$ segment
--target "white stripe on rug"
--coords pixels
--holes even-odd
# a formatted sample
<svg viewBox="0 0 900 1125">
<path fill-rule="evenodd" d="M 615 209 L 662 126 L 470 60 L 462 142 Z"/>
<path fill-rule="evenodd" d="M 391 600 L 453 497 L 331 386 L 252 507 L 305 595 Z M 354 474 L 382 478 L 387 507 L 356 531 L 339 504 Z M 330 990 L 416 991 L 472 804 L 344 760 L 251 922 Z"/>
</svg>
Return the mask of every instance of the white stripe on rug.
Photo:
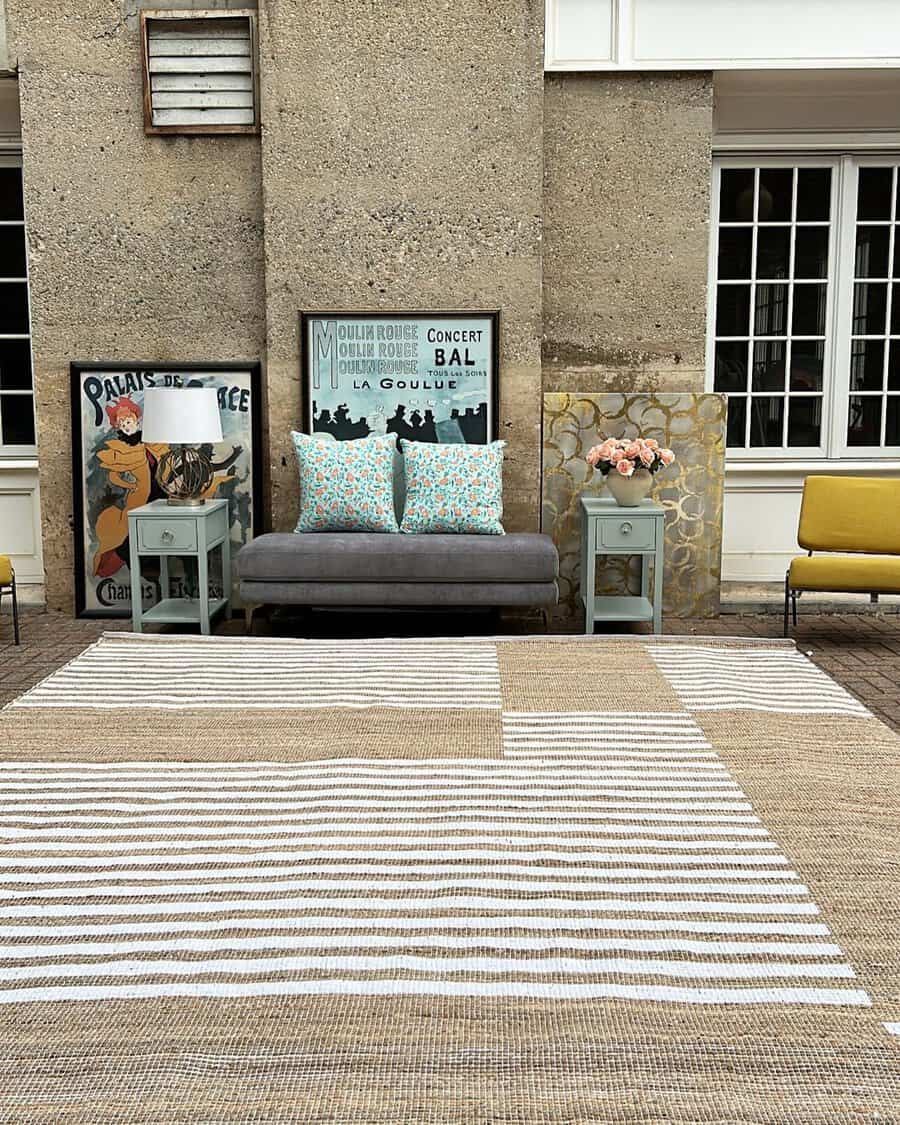
<svg viewBox="0 0 900 1125">
<path fill-rule="evenodd" d="M 69 978 L 172 976 L 223 974 L 231 976 L 284 973 L 320 972 L 465 973 L 473 977 L 491 974 L 554 975 L 638 975 L 710 980 L 805 978 L 856 979 L 851 966 L 833 963 L 764 961 L 760 962 L 709 961 L 701 962 L 656 959 L 548 957 L 500 957 L 487 955 L 446 957 L 393 953 L 377 956 L 358 954 L 347 956 L 332 954 L 183 960 L 175 957 L 155 961 L 136 959 L 101 962 L 62 962 L 58 965 L 11 966 L 4 969 L 4 982 Z"/>
<path fill-rule="evenodd" d="M 19 940 L 70 937 L 107 937 L 114 935 L 189 933 L 206 933 L 225 930 L 300 931 L 383 929 L 397 931 L 436 929 L 469 933 L 473 942 L 486 930 L 492 933 L 531 931 L 542 934 L 592 931 L 605 932 L 685 933 L 713 935 L 752 935 L 772 937 L 830 937 L 829 927 L 821 923 L 791 922 L 674 919 L 617 918 L 577 915 L 567 918 L 556 915 L 532 916 L 495 914 L 430 917 L 333 915 L 322 913 L 301 916 L 279 914 L 247 919 L 236 917 L 212 919 L 170 919 L 160 922 L 152 921 L 0 926 L 0 939 Z M 41 952 L 54 947 L 41 945 Z"/>
<path fill-rule="evenodd" d="M 667 953 L 711 954 L 723 957 L 769 953 L 779 956 L 822 958 L 842 956 L 840 946 L 825 942 L 700 940 L 671 938 L 656 939 L 579 937 L 542 932 L 531 936 L 501 936 L 497 933 L 456 935 L 394 932 L 386 924 L 384 933 L 347 933 L 275 934 L 267 932 L 255 937 L 192 938 L 184 936 L 160 940 L 146 939 L 63 942 L 40 946 L 0 945 L 0 958 L 7 960 L 36 960 L 67 956 L 119 956 L 143 953 L 211 953 L 235 951 L 350 949 L 454 949 L 464 951 L 482 949 L 537 952 L 580 950 L 587 952 Z M 70 927 L 54 927 L 50 934 L 74 929 Z"/>
<path fill-rule="evenodd" d="M 147 984 L 0 989 L 0 1003 L 153 999 L 162 997 L 233 998 L 256 996 L 329 995 L 416 996 L 496 996 L 561 1000 L 610 999 L 691 1004 L 790 1004 L 871 1006 L 871 1000 L 863 990 L 804 988 L 689 988 L 669 986 L 607 984 L 576 984 L 504 981 L 453 981 L 445 978 L 400 980 L 345 978 L 334 980 L 287 980 L 245 982 L 174 982 Z"/>
</svg>

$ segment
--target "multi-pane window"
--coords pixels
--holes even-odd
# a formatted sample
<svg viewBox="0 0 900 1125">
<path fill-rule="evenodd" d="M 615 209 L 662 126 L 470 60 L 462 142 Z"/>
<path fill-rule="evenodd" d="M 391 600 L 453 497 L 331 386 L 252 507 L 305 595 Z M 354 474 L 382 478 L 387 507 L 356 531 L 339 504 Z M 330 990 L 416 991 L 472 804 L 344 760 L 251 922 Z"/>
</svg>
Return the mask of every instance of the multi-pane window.
<svg viewBox="0 0 900 1125">
<path fill-rule="evenodd" d="M 22 176 L 21 167 L 0 163 L 0 453 L 33 453 L 35 444 L 35 435 L 26 250 Z"/>
<path fill-rule="evenodd" d="M 897 165 L 888 159 L 823 157 L 764 161 L 723 160 L 717 163 L 714 185 L 715 236 L 712 256 L 709 365 L 711 388 L 728 396 L 727 446 L 735 456 L 825 457 L 900 454 L 900 202 Z"/>
<path fill-rule="evenodd" d="M 832 212 L 832 170 L 827 167 L 734 167 L 720 170 L 713 389 L 728 394 L 728 446 L 742 448 L 819 448 L 822 440 L 822 408 L 829 279 L 829 254 Z"/>
<path fill-rule="evenodd" d="M 855 213 L 854 283 L 850 354 L 850 392 L 847 423 L 847 444 L 851 447 L 900 446 L 900 244 L 897 237 L 900 203 L 898 197 L 897 166 L 869 166 L 860 168 Z"/>
</svg>

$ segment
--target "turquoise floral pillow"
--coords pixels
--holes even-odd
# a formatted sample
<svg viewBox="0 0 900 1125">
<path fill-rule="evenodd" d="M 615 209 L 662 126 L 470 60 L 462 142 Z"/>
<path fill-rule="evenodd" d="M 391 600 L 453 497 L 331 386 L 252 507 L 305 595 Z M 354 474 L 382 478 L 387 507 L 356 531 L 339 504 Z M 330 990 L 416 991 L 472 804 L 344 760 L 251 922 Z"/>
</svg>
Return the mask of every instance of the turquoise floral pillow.
<svg viewBox="0 0 900 1125">
<path fill-rule="evenodd" d="M 343 442 L 291 432 L 298 461 L 300 480 L 300 512 L 295 532 L 338 531 L 398 532 L 399 528 L 394 508 L 393 485 L 393 465 L 397 440 L 392 436 L 377 436 Z"/>
<path fill-rule="evenodd" d="M 502 470 L 504 441 L 483 445 L 421 443 L 401 439 L 406 481 L 406 502 L 400 530 L 405 533 L 461 533 L 502 535 Z"/>
</svg>

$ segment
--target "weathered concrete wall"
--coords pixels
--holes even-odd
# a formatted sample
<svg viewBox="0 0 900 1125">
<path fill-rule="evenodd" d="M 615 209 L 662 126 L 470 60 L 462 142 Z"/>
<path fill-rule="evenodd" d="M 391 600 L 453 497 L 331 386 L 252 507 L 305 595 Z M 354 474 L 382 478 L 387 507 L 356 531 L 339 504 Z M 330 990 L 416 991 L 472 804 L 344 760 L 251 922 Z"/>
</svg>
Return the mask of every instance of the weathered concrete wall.
<svg viewBox="0 0 900 1125">
<path fill-rule="evenodd" d="M 547 75 L 545 90 L 544 155 L 543 364 L 546 391 L 694 391 L 703 389 L 711 137 L 713 100 L 711 75 L 623 74 L 613 75 Z"/>
<path fill-rule="evenodd" d="M 135 3 L 112 4 L 107 0 L 7 0 L 12 43 L 20 74 L 44 549 L 48 604 L 69 609 L 73 602 L 72 496 L 68 366 L 73 359 L 157 361 L 260 359 L 265 346 L 260 145 L 255 137 L 146 138 L 143 131 L 140 52 Z"/>
<path fill-rule="evenodd" d="M 506 471 L 506 525 L 512 529 L 534 528 L 539 518 L 541 253 L 543 64 L 543 4 L 540 0 L 464 0 L 442 5 L 374 4 L 368 0 L 260 0 L 268 346 L 268 383 L 274 522 L 288 528 L 296 517 L 297 479 L 288 433 L 300 420 L 297 309 L 355 309 L 502 308 L 500 433 L 509 443 Z"/>
</svg>

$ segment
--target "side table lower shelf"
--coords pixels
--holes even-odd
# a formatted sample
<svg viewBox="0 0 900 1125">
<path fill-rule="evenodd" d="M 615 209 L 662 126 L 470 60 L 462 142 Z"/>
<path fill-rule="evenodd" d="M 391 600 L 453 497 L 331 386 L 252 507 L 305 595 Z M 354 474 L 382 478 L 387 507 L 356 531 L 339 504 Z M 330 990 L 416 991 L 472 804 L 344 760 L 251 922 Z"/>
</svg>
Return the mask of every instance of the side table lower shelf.
<svg viewBox="0 0 900 1125">
<path fill-rule="evenodd" d="M 175 598 L 166 598 L 140 614 L 141 624 L 202 624 L 200 599 Z M 211 619 L 228 604 L 227 599 L 221 598 L 212 598 L 209 602 L 209 618 Z"/>
<path fill-rule="evenodd" d="M 594 597 L 593 621 L 641 622 L 654 620 L 653 606 L 648 597 L 623 595 L 624 596 L 598 596 Z"/>
</svg>

